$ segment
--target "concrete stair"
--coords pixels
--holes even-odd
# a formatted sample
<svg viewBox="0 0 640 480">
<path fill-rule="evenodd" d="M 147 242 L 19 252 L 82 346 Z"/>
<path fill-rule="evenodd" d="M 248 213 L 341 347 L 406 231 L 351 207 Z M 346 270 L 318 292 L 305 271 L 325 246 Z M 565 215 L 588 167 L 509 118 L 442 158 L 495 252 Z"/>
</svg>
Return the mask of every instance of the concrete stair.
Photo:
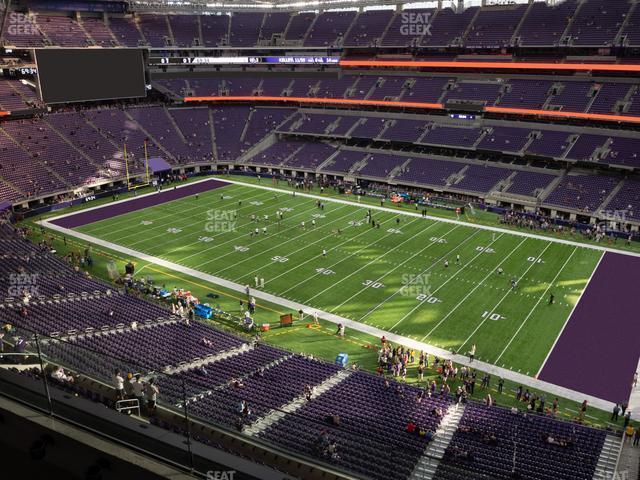
<svg viewBox="0 0 640 480">
<path fill-rule="evenodd" d="M 167 150 L 162 143 L 157 140 L 152 134 L 147 131 L 143 125 L 135 120 L 128 111 L 123 112 L 127 118 L 133 123 L 138 125 L 141 132 L 143 132 L 150 141 L 153 144 L 165 154 L 167 159 L 171 159 L 174 163 L 178 163 L 177 160 L 172 153 Z M 163 109 L 164 113 L 168 116 L 166 109 Z"/>
<path fill-rule="evenodd" d="M 578 5 L 568 24 L 559 41 L 559 45 L 565 45 L 569 40 L 568 36 L 574 21 L 578 16 L 581 9 L 583 5 L 587 3 L 587 0 L 582 0 Z"/>
<path fill-rule="evenodd" d="M 223 390 L 231 385 L 233 380 L 233 379 L 215 386 L 211 389 L 202 391 L 186 399 L 188 404 L 191 403 L 196 402 L 210 395 L 215 391 Z M 244 380 L 259 371 L 266 371 L 275 366 L 290 359 L 294 355 L 292 354 L 273 361 L 254 370 L 240 377 L 236 377 L 236 380 Z M 179 401 L 174 405 L 178 408 L 183 408 L 183 401 Z"/>
<path fill-rule="evenodd" d="M 623 438 L 612 435 L 607 435 L 604 442 L 602 450 L 598 459 L 593 479 L 596 480 L 601 480 L 619 478 L 615 476 L 616 469 L 623 445 Z"/>
<path fill-rule="evenodd" d="M 184 362 L 176 366 L 166 366 L 162 371 L 168 375 L 173 375 L 214 362 L 245 353 L 255 348 L 254 346 L 247 344 L 243 344 L 239 347 L 235 348 L 223 351 L 223 352 L 196 360 L 189 362 Z"/>
<path fill-rule="evenodd" d="M 429 480 L 433 479 L 441 459 L 443 458 L 445 451 L 457 429 L 465 409 L 464 404 L 455 404 L 450 406 L 443 418 L 435 434 L 434 438 L 428 445 L 423 455 L 415 466 L 409 480 Z"/>
<path fill-rule="evenodd" d="M 287 404 L 277 409 L 272 410 L 268 413 L 254 422 L 249 426 L 243 430 L 243 433 L 253 436 L 258 435 L 290 413 L 292 413 L 304 406 L 308 402 L 304 394 L 299 396 Z M 339 384 L 349 376 L 352 372 L 348 370 L 341 370 L 328 379 L 315 386 L 314 392 L 311 396 L 311 401 Z"/>
</svg>

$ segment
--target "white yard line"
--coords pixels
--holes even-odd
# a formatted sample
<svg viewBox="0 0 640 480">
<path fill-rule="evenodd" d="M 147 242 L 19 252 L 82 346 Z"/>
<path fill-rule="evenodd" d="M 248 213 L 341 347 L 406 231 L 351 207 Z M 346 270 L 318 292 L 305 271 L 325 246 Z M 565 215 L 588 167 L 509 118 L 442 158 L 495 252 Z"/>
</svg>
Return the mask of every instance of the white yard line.
<svg viewBox="0 0 640 480">
<path fill-rule="evenodd" d="M 393 235 L 393 233 L 389 233 L 380 238 L 379 238 L 373 242 L 364 245 L 359 249 L 338 261 L 326 267 L 330 269 L 350 258 L 356 255 L 361 251 L 366 249 L 387 238 Z M 315 273 L 294 285 L 290 287 L 281 293 L 282 296 L 297 287 L 315 278 L 321 274 L 319 273 Z M 368 227 L 366 231 L 353 238 L 356 238 L 361 235 L 370 231 Z M 390 219 L 385 221 L 379 224 L 385 223 L 392 220 Z"/>
<path fill-rule="evenodd" d="M 202 208 L 202 203 L 199 202 L 197 206 L 186 208 L 179 205 L 172 205 L 175 201 L 191 199 L 193 196 L 183 197 L 140 209 L 127 212 L 108 218 L 102 220 L 98 220 L 86 225 L 94 225 L 95 229 L 91 227 L 86 229 L 86 233 L 92 235 L 96 235 L 106 230 L 113 233 L 125 230 L 131 227 L 131 221 L 145 216 L 150 214 L 147 210 L 161 207 L 163 213 L 169 217 L 173 217 L 182 213 Z M 120 224 L 127 224 L 129 227 L 120 228 L 113 230 L 113 227 Z M 121 202 L 117 201 L 103 205 L 107 207 Z M 255 197 L 262 197 L 263 193 L 255 194 Z M 203 193 L 211 193 L 216 192 L 216 190 L 212 190 Z M 79 213 L 92 209 L 85 209 L 78 212 Z M 104 226 L 101 222 L 107 222 Z M 208 202 L 203 199 L 202 202 Z M 136 199 L 141 197 L 133 197 Z"/>
<path fill-rule="evenodd" d="M 319 230 L 344 219 L 354 214 L 354 212 L 350 211 L 348 213 L 340 217 L 315 228 L 310 228 L 303 233 L 302 235 L 291 238 L 274 246 L 239 261 L 228 267 L 216 270 L 219 273 L 234 268 L 238 265 L 257 257 L 263 256 L 267 252 L 280 248 L 284 245 L 288 244 L 289 242 L 298 241 L 304 236 L 310 233 L 315 233 Z M 309 246 L 325 240 L 321 237 L 320 239 L 310 243 L 294 251 L 287 252 L 287 256 L 292 255 L 309 247 Z M 255 272 L 262 268 L 266 268 L 268 264 L 255 270 L 243 274 L 240 278 Z M 215 261 L 228 255 L 227 254 L 216 257 Z M 300 228 L 298 225 L 292 228 Z M 272 261 L 271 263 L 276 263 Z"/>
<path fill-rule="evenodd" d="M 317 260 L 317 257 L 312 256 L 311 258 L 292 267 L 280 274 L 267 280 L 265 283 L 266 284 L 283 276 L 289 274 L 294 270 L 312 261 Z M 336 250 L 346 244 L 352 242 L 357 238 L 370 232 L 371 229 L 365 228 L 362 232 L 340 243 L 335 246 L 328 249 L 327 252 L 330 252 Z M 381 225 L 392 220 L 390 219 L 380 222 Z M 366 244 L 363 248 L 367 248 L 376 242 L 370 244 Z M 341 261 L 333 264 L 326 268 L 330 268 L 341 262 Z M 344 229 L 345 231 L 349 228 L 353 228 L 353 226 L 349 226 Z M 352 256 L 357 252 L 348 256 L 345 258 L 350 258 Z"/>
<path fill-rule="evenodd" d="M 640 258 L 640 253 L 595 245 L 530 233 L 505 228 L 497 227 L 428 215 L 424 217 L 419 213 L 404 211 L 387 207 L 382 207 L 370 204 L 363 204 L 355 201 L 339 199 L 321 195 L 300 192 L 296 191 L 297 196 L 330 202 L 350 205 L 360 208 L 367 208 L 372 210 L 389 212 L 398 215 L 423 218 L 438 222 L 456 224 L 489 231 L 507 234 L 515 236 L 536 239 L 555 243 L 605 252 L 616 253 Z M 230 179 L 213 176 L 177 187 L 178 189 L 213 180 L 214 181 L 291 195 L 293 191 L 249 183 Z M 116 204 L 130 201 L 150 195 L 157 195 L 157 191 L 109 203 L 72 212 L 49 218 L 49 222 L 55 220 Z M 181 200 L 188 197 L 168 201 L 163 204 Z"/>
<path fill-rule="evenodd" d="M 530 311 L 509 341 L 507 343 L 502 351 L 499 356 L 493 362 L 497 364 L 500 359 L 510 346 L 525 325 L 536 309 L 542 300 L 547 294 L 551 288 L 557 280 L 563 270 L 573 257 L 578 248 L 574 248 L 569 256 L 562 266 L 558 271 L 552 281 L 548 285 L 544 292 L 541 294 L 536 303 Z"/>
<path fill-rule="evenodd" d="M 439 243 L 436 241 L 432 241 L 420 250 L 410 256 L 390 270 L 386 271 L 383 275 L 372 281 L 374 283 L 378 282 L 394 271 L 402 266 L 410 260 L 435 244 Z M 367 285 L 348 298 L 338 305 L 333 308 L 329 311 L 334 312 L 342 306 L 369 288 Z M 461 226 L 455 226 L 443 234 L 442 233 L 442 237 L 447 235 Z M 387 251 L 383 256 L 387 254 Z"/>
<path fill-rule="evenodd" d="M 591 281 L 604 257 L 604 253 L 603 253 L 597 263 L 595 267 L 585 285 L 569 315 L 566 319 L 555 340 L 553 344 L 549 350 L 545 358 L 536 375 L 536 378 L 538 378 L 543 369 L 547 362 L 551 354 L 554 350 L 558 341 L 560 338 L 568 323 L 572 317 L 585 292 L 586 292 L 588 286 Z"/>
<path fill-rule="evenodd" d="M 216 209 L 212 205 L 210 209 L 204 210 L 202 203 L 195 207 L 182 209 L 178 208 L 176 212 L 172 212 L 169 216 L 170 220 L 160 222 L 146 229 L 145 233 L 160 229 L 167 227 L 179 227 L 190 226 L 192 223 L 192 219 L 200 217 L 206 217 L 207 210 Z M 147 236 L 128 245 L 133 246 L 166 235 L 166 230 L 155 235 Z M 127 238 L 135 236 L 140 236 L 140 231 L 118 237 L 119 242 Z M 132 226 L 117 230 L 109 231 L 109 235 L 132 228 Z M 196 210 L 196 213 L 191 215 L 185 215 L 189 212 Z M 176 239 L 167 242 L 163 242 L 164 246 L 176 240 Z M 97 235 L 97 233 L 91 230 L 90 235 Z M 179 217 L 176 222 L 175 216 Z M 263 198 L 261 196 L 257 198 Z"/>
<path fill-rule="evenodd" d="M 435 325 L 427 334 L 423 336 L 421 340 L 423 340 L 428 337 L 454 312 L 479 288 L 480 288 L 487 279 L 494 274 L 501 265 L 508 260 L 511 256 L 527 239 L 525 238 L 497 265 L 469 292 L 468 292 L 466 296 Z M 414 312 L 419 306 L 418 304 L 415 308 L 402 318 L 404 319 Z"/>
<path fill-rule="evenodd" d="M 640 258 L 640 253 L 622 250 L 557 238 L 498 227 L 494 227 L 486 225 L 427 215 L 425 218 L 419 213 L 399 210 L 387 207 L 382 207 L 374 205 L 358 203 L 354 201 L 339 199 L 315 194 L 296 192 L 296 196 L 301 196 L 321 200 L 327 202 L 331 202 L 347 204 L 362 208 L 369 208 L 373 210 L 390 212 L 399 215 L 424 218 L 438 222 L 456 224 L 470 227 L 522 237 L 541 240 L 549 242 L 578 247 L 599 251 L 616 253 Z M 219 181 L 234 184 L 291 194 L 291 190 L 283 190 L 278 188 L 252 184 L 231 179 L 215 178 Z"/>
<path fill-rule="evenodd" d="M 251 236 L 251 232 L 250 232 L 230 239 L 224 242 L 216 244 L 187 256 L 177 260 L 177 262 L 182 262 L 191 257 L 200 255 L 213 249 L 237 241 L 242 238 Z M 286 218 L 290 219 L 305 215 L 315 210 L 312 206 L 309 208 L 305 208 L 301 211 Z M 284 230 L 278 231 L 272 235 L 281 234 L 290 230 L 298 228 L 298 225 L 285 228 Z M 213 258 L 199 265 L 204 265 L 220 259 L 228 254 L 224 254 Z M 251 244 L 254 245 L 263 241 L 262 237 L 261 239 Z M 236 253 L 233 251 L 229 253 Z"/>
<path fill-rule="evenodd" d="M 384 253 L 376 257 L 372 260 L 363 265 L 356 270 L 343 277 L 339 280 L 329 286 L 306 300 L 308 302 L 319 296 L 323 294 L 334 287 L 370 265 L 377 262 L 386 256 L 391 250 L 389 250 Z M 409 237 L 404 241 L 397 245 L 398 247 L 414 239 L 413 237 Z M 433 223 L 421 232 L 429 231 L 427 230 L 438 224 Z M 385 239 L 392 235 L 396 235 L 393 233 L 389 233 L 388 235 L 384 236 L 381 240 Z M 409 225 L 416 221 L 409 222 Z"/>
<path fill-rule="evenodd" d="M 451 254 L 476 236 L 479 231 L 474 231 L 471 236 L 467 236 L 463 242 L 457 244 L 451 249 L 436 259 L 434 261 L 428 268 L 420 272 L 417 277 L 421 276 L 433 269 L 443 259 L 451 255 Z M 416 282 L 417 278 L 416 278 L 404 285 L 403 285 L 385 299 L 364 314 L 358 321 L 361 321 L 398 294 L 404 291 L 408 285 Z M 466 268 L 467 265 L 473 261 L 473 260 L 464 265 L 462 269 Z M 432 296 L 440 287 L 436 291 L 431 293 Z M 449 281 L 447 280 L 445 284 Z"/>
<path fill-rule="evenodd" d="M 409 338 L 327 312 L 321 311 L 300 303 L 257 290 L 251 294 L 258 299 L 271 303 L 278 304 L 295 312 L 301 309 L 305 311 L 317 310 L 320 317 L 334 324 L 342 324 L 346 327 L 379 338 L 384 336 L 391 342 L 446 359 L 450 359 L 458 364 L 469 365 L 468 358 L 414 339 Z M 69 229 L 52 224 L 48 221 L 40 221 L 42 226 L 61 233 L 120 253 L 130 257 L 136 257 L 146 262 L 153 263 L 176 272 L 202 280 L 244 294 L 245 286 L 234 282 L 137 251 Z M 608 401 L 584 394 L 519 373 L 474 359 L 473 366 L 494 376 L 502 377 L 531 388 L 542 391 L 577 402 L 581 402 L 585 399 L 595 408 L 609 411 L 613 408 L 614 404 Z"/>
<path fill-rule="evenodd" d="M 69 229 L 52 224 L 54 220 L 122 202 L 134 200 L 140 196 L 61 215 L 39 222 L 42 226 L 69 236 L 77 238 L 129 256 L 133 256 L 145 261 L 242 293 L 245 287 L 227 280 L 171 262 Z M 593 407 L 608 411 L 613 408 L 613 403 L 599 398 L 587 395 L 516 372 L 477 360 L 472 364 L 480 370 L 509 379 L 520 384 L 577 402 L 586 399 Z M 431 345 L 327 312 L 323 312 L 316 309 L 322 318 L 335 324 L 341 323 L 347 327 L 378 338 L 384 335 L 389 341 L 427 352 L 463 365 L 469 365 L 468 358 Z M 431 216 L 426 216 L 427 219 L 437 222 L 454 224 L 521 237 L 525 238 L 509 255 L 509 256 L 528 238 L 604 252 L 611 252 L 640 258 L 640 254 L 631 252 L 559 239 L 550 238 L 545 236 Z M 380 207 L 317 195 L 295 192 L 297 196 L 391 213 L 395 215 L 409 216 L 423 218 L 420 214 L 401 211 L 386 207 Z M 264 292 L 256 291 L 253 294 L 256 298 L 281 305 L 294 311 L 303 310 L 313 310 L 312 307 Z M 287 194 L 291 194 L 289 190 L 250 184 L 234 180 L 215 178 L 216 181 Z M 178 187 L 182 188 L 198 183 L 210 181 L 211 177 Z M 591 276 L 590 281 L 598 267 L 597 265 Z M 589 281 L 580 295 L 581 296 L 587 288 Z M 157 195 L 156 191 L 145 195 Z M 598 266 L 603 257 L 601 255 Z M 562 333 L 562 329 L 556 341 Z"/>
<path fill-rule="evenodd" d="M 484 254 L 484 250 L 477 253 L 470 261 L 466 263 L 443 283 L 434 291 L 429 293 L 429 297 L 432 297 L 450 281 L 456 277 L 460 272 L 464 270 L 470 265 L 479 257 Z M 420 302 L 406 314 L 397 321 L 390 329 L 392 331 L 419 307 L 425 303 L 426 299 Z M 418 275 L 422 275 L 427 272 L 438 263 L 435 263 Z M 488 247 L 492 245 L 503 236 L 502 234 L 490 243 L 489 243 Z M 475 233 L 467 238 L 467 240 L 458 246 L 462 245 L 475 236 Z M 404 286 L 392 295 L 394 295 L 400 292 L 405 286 Z M 387 299 L 382 303 L 386 303 Z M 451 252 L 455 250 L 454 248 Z"/>
<path fill-rule="evenodd" d="M 289 273 L 297 268 L 310 262 L 318 259 L 318 255 L 312 255 L 309 259 L 290 268 L 288 270 L 265 282 L 265 284 L 272 280 L 273 280 Z M 248 275 L 248 276 L 278 262 L 272 261 L 268 263 L 248 272 L 247 272 L 233 281 L 238 281 L 242 278 Z M 318 240 L 307 244 L 303 247 L 291 252 L 287 252 L 286 256 L 288 257 L 305 249 L 312 245 L 325 241 L 326 237 L 323 237 Z M 335 222 L 335 219 L 321 226 L 319 225 L 315 228 L 311 228 L 303 234 L 310 233 L 318 233 L 322 228 Z M 350 241 L 350 239 L 326 250 L 329 252 L 335 250 L 340 246 Z M 341 230 L 345 231 L 355 227 L 352 225 L 348 225 Z M 339 218 L 341 219 L 355 213 L 356 212 L 349 212 L 351 213 Z M 354 238 L 367 232 L 368 230 L 357 235 Z M 301 240 L 298 236 L 295 240 Z M 264 254 L 263 250 L 259 255 Z M 274 248 L 281 246 L 281 244 Z"/>
<path fill-rule="evenodd" d="M 463 348 L 471 339 L 475 334 L 486 322 L 490 317 L 503 302 L 512 292 L 512 290 L 508 290 L 505 294 L 489 312 L 488 314 L 472 332 L 462 344 L 457 348 L 460 352 Z M 542 256 L 552 244 L 551 242 L 548 242 L 546 246 L 542 251 L 525 271 L 522 275 L 518 277 L 518 282 L 535 266 Z"/>
<path fill-rule="evenodd" d="M 193 242 L 181 244 L 179 247 L 163 252 L 165 256 L 187 248 L 191 246 L 196 245 L 203 242 L 199 240 Z M 246 205 L 248 206 L 231 208 L 223 209 L 226 211 L 238 211 L 245 209 L 250 209 L 256 207 L 252 205 Z M 182 238 L 178 236 L 175 239 L 163 242 L 163 246 L 166 247 L 167 245 L 180 240 Z M 222 231 L 224 232 L 212 235 L 205 235 L 207 236 L 211 236 L 211 238 L 215 239 L 221 236 L 228 234 L 229 232 Z M 262 212 L 269 209 L 274 206 L 265 206 L 264 208 L 260 208 L 257 210 L 253 210 L 253 213 Z M 240 225 L 240 227 L 244 227 L 249 225 L 253 222 L 248 221 Z M 202 235 L 202 232 L 198 233 L 189 233 L 188 236 L 197 235 Z M 222 208 L 215 210 L 223 210 Z M 165 227 L 169 224 L 164 224 Z M 92 235 L 94 233 L 88 232 Z M 144 239 L 145 241 L 149 239 Z M 236 215 L 236 219 L 238 218 Z M 196 253 L 199 254 L 200 252 Z"/>
</svg>

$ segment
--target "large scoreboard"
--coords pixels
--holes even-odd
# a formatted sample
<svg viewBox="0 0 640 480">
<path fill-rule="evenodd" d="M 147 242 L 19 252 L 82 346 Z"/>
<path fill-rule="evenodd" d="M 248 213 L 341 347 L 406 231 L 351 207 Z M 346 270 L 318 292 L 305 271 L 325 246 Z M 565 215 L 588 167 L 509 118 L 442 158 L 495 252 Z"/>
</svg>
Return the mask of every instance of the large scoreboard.
<svg viewBox="0 0 640 480">
<path fill-rule="evenodd" d="M 206 57 L 152 57 L 148 60 L 150 65 L 221 65 L 258 65 L 262 64 L 271 65 L 328 65 L 339 66 L 340 57 L 334 56 L 302 56 L 288 55 L 286 56 L 252 56 Z"/>
<path fill-rule="evenodd" d="M 146 97 L 146 78 L 145 51 L 141 49 L 97 49 L 75 48 L 67 49 L 55 48 L 35 49 L 39 89 L 42 101 L 49 104 Z"/>
</svg>

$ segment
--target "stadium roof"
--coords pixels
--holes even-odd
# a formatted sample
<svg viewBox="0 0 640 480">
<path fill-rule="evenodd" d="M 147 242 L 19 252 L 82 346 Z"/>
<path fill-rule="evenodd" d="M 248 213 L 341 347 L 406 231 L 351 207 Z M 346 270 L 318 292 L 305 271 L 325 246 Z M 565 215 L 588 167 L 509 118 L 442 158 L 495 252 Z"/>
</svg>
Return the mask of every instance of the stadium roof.
<svg viewBox="0 0 640 480">
<path fill-rule="evenodd" d="M 380 5 L 381 1 L 369 0 L 129 0 L 130 9 L 136 11 L 144 10 L 153 11 L 171 11 L 214 12 L 224 10 L 230 11 L 237 10 L 265 11 L 270 10 L 311 10 L 335 8 L 355 8 L 363 6 Z M 390 2 L 392 7 L 394 2 Z"/>
<path fill-rule="evenodd" d="M 457 7 L 459 3 L 469 6 L 479 5 L 482 0 L 465 0 L 461 2 L 457 0 L 416 0 L 412 1 L 392 0 L 386 1 L 382 0 L 128 0 L 131 10 L 138 11 L 155 11 L 210 12 L 241 10 L 265 11 L 270 10 L 312 10 L 335 9 L 367 7 L 394 8 L 398 5 L 414 7 L 436 8 L 439 6 L 446 7 L 450 6 Z M 518 3 L 527 3 L 529 0 L 487 0 L 487 5 L 504 5 Z M 548 3 L 557 3 L 562 0 L 547 0 Z"/>
</svg>

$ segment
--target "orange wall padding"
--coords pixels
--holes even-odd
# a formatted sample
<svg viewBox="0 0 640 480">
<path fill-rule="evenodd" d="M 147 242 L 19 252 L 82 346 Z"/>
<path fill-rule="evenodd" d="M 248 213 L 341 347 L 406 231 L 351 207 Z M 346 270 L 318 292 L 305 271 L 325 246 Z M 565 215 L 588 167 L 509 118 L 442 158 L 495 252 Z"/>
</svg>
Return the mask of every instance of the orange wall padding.
<svg viewBox="0 0 640 480">
<path fill-rule="evenodd" d="M 258 96 L 214 96 L 210 97 L 185 97 L 184 102 L 272 102 L 318 104 L 359 105 L 414 108 L 443 110 L 443 104 L 416 102 L 401 102 L 377 100 L 366 100 L 323 98 Z M 616 115 L 561 111 L 555 111 L 498 107 L 484 107 L 484 112 L 563 118 L 569 118 L 617 122 L 640 123 L 640 117 Z"/>
<path fill-rule="evenodd" d="M 576 112 L 526 109 L 499 107 L 485 107 L 483 111 L 497 113 L 543 116 L 561 118 L 572 118 L 592 120 L 621 122 L 634 123 L 640 123 L 640 117 L 627 116 L 621 115 L 588 113 Z"/>
<path fill-rule="evenodd" d="M 351 99 L 329 98 L 295 97 L 254 96 L 215 96 L 213 97 L 185 97 L 183 101 L 188 102 L 215 101 L 253 101 L 265 102 L 272 101 L 292 103 L 309 103 L 328 104 L 351 105 L 382 106 L 389 106 L 413 108 L 438 109 L 443 109 L 443 105 L 436 103 L 414 102 L 394 102 L 379 100 L 367 100 Z"/>
<path fill-rule="evenodd" d="M 410 68 L 440 68 L 455 69 L 470 68 L 491 70 L 492 69 L 548 70 L 587 71 L 640 72 L 640 64 L 595 64 L 573 63 L 548 63 L 526 62 L 499 62 L 477 61 L 409 61 L 365 60 L 340 60 L 340 67 L 387 67 Z"/>
</svg>

